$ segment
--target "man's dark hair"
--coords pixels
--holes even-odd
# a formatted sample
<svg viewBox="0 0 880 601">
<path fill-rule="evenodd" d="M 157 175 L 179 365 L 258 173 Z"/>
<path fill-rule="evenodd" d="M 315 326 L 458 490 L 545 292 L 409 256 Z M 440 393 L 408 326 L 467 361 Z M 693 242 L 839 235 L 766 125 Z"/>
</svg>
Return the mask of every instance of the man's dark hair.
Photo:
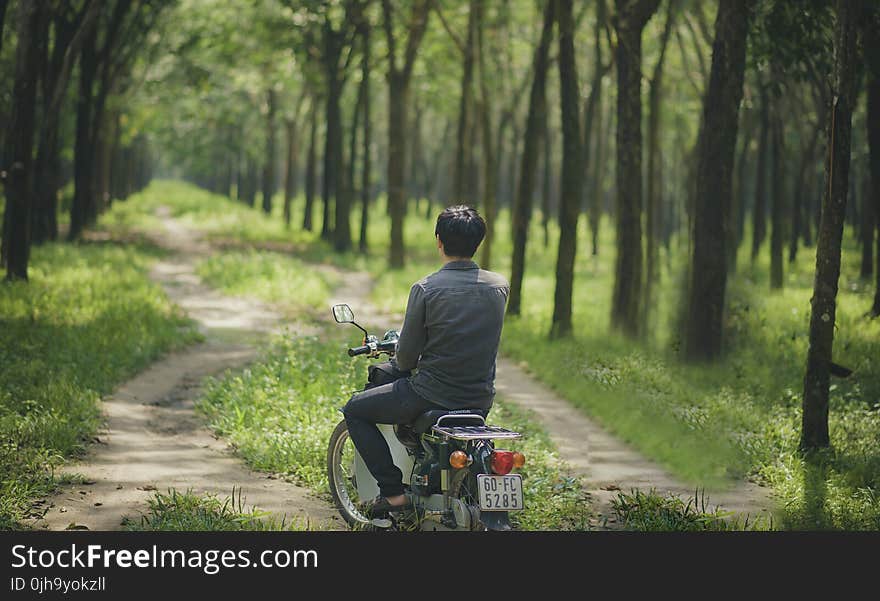
<svg viewBox="0 0 880 601">
<path fill-rule="evenodd" d="M 438 217 L 435 229 L 435 233 L 443 244 L 444 252 L 448 257 L 472 257 L 486 234 L 486 223 L 476 210 L 468 206 L 459 205 L 446 208 Z"/>
</svg>

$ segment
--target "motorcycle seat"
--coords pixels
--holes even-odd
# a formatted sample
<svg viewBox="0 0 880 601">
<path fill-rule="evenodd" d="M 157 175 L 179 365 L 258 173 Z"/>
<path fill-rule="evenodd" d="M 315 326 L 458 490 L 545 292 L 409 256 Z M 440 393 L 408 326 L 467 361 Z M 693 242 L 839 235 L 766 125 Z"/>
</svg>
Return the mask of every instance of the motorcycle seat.
<svg viewBox="0 0 880 601">
<path fill-rule="evenodd" d="M 424 413 L 415 420 L 411 425 L 414 432 L 420 434 L 428 432 L 437 422 L 439 418 L 448 415 L 456 415 L 455 425 L 464 426 L 468 426 L 483 425 L 485 417 L 487 412 L 482 410 L 456 410 L 434 409 Z M 467 416 L 471 416 L 470 420 Z"/>
</svg>

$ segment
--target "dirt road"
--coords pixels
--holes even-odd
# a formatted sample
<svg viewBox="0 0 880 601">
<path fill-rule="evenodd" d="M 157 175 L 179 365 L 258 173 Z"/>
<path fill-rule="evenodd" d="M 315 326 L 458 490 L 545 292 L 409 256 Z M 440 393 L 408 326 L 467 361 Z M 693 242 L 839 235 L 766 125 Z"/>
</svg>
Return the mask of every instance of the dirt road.
<svg viewBox="0 0 880 601">
<path fill-rule="evenodd" d="M 84 475 L 86 483 L 65 487 L 47 502 L 51 505 L 43 520 L 34 523 L 37 528 L 60 529 L 75 527 L 102 530 L 120 529 L 124 517 L 137 519 L 155 490 L 163 491 L 169 488 L 214 493 L 225 497 L 239 490 L 247 506 L 255 505 L 275 518 L 297 519 L 315 528 L 341 528 L 341 523 L 334 508 L 308 490 L 279 478 L 251 470 L 220 440 L 216 439 L 193 409 L 203 377 L 241 366 L 255 359 L 258 343 L 270 333 L 285 327 L 279 315 L 263 303 L 224 295 L 203 285 L 194 270 L 197 260 L 212 250 L 194 234 L 163 212 L 164 231 L 155 236 L 155 242 L 173 254 L 155 264 L 151 276 L 162 285 L 169 297 L 195 320 L 206 341 L 162 359 L 124 385 L 102 403 L 107 423 L 84 461 L 66 466 L 65 471 Z M 306 333 L 307 326 L 295 325 L 296 333 Z"/>
</svg>

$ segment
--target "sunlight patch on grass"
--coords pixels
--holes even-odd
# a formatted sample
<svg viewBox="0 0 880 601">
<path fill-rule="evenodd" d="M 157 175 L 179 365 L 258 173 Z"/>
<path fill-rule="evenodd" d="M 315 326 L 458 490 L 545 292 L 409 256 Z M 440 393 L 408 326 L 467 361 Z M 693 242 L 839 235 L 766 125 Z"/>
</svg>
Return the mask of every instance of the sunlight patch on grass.
<svg viewBox="0 0 880 601">
<path fill-rule="evenodd" d="M 333 290 L 340 282 L 339 276 L 334 273 L 317 269 L 293 257 L 275 252 L 252 250 L 218 252 L 199 262 L 197 269 L 198 274 L 210 285 L 232 295 L 252 296 L 282 306 L 290 315 L 297 315 L 305 311 L 313 311 L 324 307 Z"/>
</svg>

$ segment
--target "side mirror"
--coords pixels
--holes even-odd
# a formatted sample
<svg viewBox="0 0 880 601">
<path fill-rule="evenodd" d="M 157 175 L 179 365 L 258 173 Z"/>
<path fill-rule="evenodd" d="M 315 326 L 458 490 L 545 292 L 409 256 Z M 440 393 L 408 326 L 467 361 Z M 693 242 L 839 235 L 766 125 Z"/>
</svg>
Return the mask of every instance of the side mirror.
<svg viewBox="0 0 880 601">
<path fill-rule="evenodd" d="M 334 318 L 337 323 L 354 323 L 354 317 L 353 312 L 348 304 L 337 304 L 332 307 L 332 311 Z"/>
</svg>

